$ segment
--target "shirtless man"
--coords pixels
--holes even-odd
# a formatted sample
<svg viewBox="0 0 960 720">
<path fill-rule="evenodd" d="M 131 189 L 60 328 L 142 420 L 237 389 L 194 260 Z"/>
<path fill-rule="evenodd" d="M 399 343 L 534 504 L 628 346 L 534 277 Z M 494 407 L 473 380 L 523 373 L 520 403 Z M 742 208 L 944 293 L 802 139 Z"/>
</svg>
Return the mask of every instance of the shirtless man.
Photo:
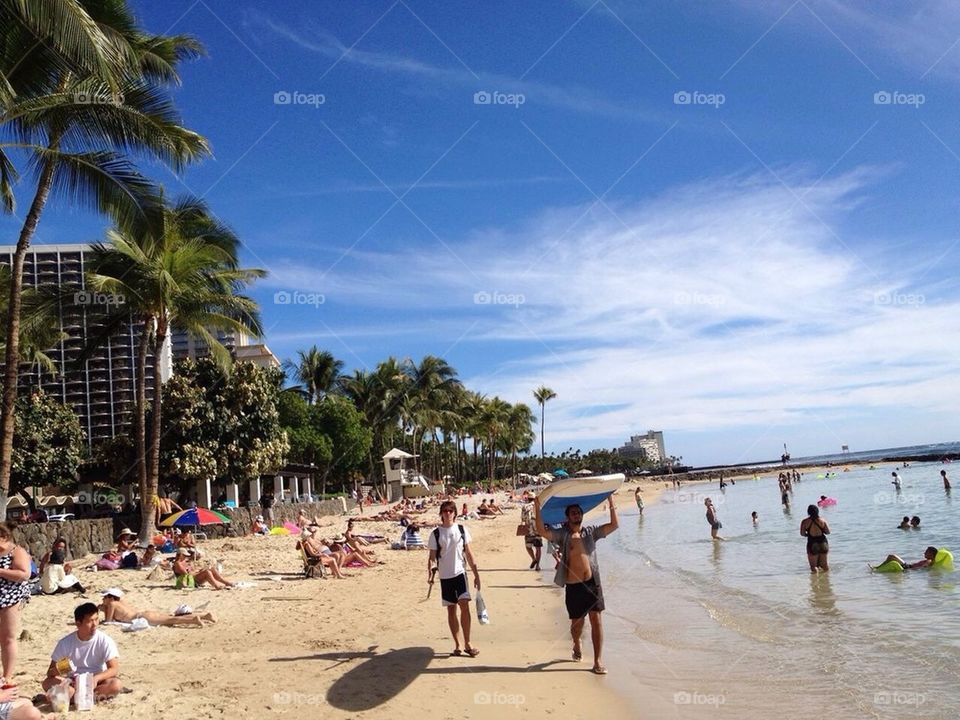
<svg viewBox="0 0 960 720">
<path fill-rule="evenodd" d="M 614 502 L 612 496 L 608 500 L 610 521 L 602 526 L 582 527 L 582 508 L 578 505 L 570 505 L 565 509 L 566 523 L 558 530 L 552 530 L 544 526 L 539 499 L 534 500 L 536 525 L 538 533 L 562 549 L 562 560 L 555 578 L 556 584 L 565 588 L 566 606 L 571 623 L 571 634 L 573 642 L 573 659 L 578 661 L 582 658 L 581 637 L 586 617 L 589 616 L 594 654 L 593 673 L 600 674 L 608 673 L 601 660 L 603 638 L 601 612 L 605 609 L 596 553 L 596 541 L 607 536 L 619 527 Z"/>
<path fill-rule="evenodd" d="M 207 582 L 215 591 L 236 586 L 233 582 L 226 579 L 214 568 L 208 568 L 197 571 L 194 570 L 190 557 L 190 552 L 188 548 L 179 548 L 173 563 L 173 571 L 180 584 L 185 584 L 189 581 L 185 578 L 193 577 L 193 582 L 197 587 Z"/>
<path fill-rule="evenodd" d="M 881 565 L 891 561 L 898 563 L 904 570 L 918 569 L 927 568 L 932 566 L 939 550 L 936 547 L 930 546 L 925 550 L 923 559 L 914 563 L 907 563 L 897 555 L 894 554 L 888 555 Z"/>
<path fill-rule="evenodd" d="M 943 482 L 944 490 L 949 491 L 951 490 L 951 484 L 947 476 L 947 472 L 945 470 L 941 470 L 940 473 Z"/>
<path fill-rule="evenodd" d="M 122 600 L 123 592 L 117 588 L 110 588 L 102 593 L 103 601 L 99 608 L 104 614 L 104 622 L 123 622 L 127 623 L 139 618 L 146 620 L 151 626 L 181 627 L 188 626 L 203 627 L 204 621 L 211 622 L 216 622 L 216 618 L 211 613 L 174 615 L 157 611 L 139 611 L 132 607 Z"/>
<path fill-rule="evenodd" d="M 161 490 L 158 494 L 155 502 L 156 514 L 156 523 L 159 527 L 161 521 L 174 512 L 174 508 L 177 512 L 183 509 L 167 496 L 166 492 Z"/>
</svg>

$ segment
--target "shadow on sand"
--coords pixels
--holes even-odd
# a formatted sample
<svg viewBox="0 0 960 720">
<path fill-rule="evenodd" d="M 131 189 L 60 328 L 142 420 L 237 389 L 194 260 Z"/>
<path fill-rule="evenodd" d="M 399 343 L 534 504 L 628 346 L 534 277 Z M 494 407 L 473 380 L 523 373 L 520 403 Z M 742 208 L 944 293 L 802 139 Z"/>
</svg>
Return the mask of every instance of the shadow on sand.
<svg viewBox="0 0 960 720">
<path fill-rule="evenodd" d="M 359 712 L 375 708 L 396 696 L 422 674 L 503 673 L 520 673 L 545 671 L 558 664 L 562 666 L 550 671 L 580 671 L 584 667 L 565 660 L 554 660 L 527 666 L 505 666 L 461 664 L 465 661 L 476 664 L 476 659 L 455 657 L 451 655 L 438 655 L 430 647 L 411 647 L 377 653 L 375 646 L 366 651 L 329 652 L 302 656 L 269 658 L 269 662 L 301 662 L 313 660 L 325 660 L 334 662 L 329 670 L 351 660 L 366 659 L 336 680 L 327 692 L 326 701 L 334 707 L 350 712 Z M 449 665 L 433 668 L 426 667 L 435 659 L 449 661 Z"/>
</svg>

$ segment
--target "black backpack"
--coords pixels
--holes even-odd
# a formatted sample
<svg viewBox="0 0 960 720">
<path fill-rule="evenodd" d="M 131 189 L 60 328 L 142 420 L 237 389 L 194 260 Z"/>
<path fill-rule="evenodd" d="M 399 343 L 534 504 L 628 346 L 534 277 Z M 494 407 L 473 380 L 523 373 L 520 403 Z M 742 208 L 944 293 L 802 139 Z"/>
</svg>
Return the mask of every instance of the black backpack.
<svg viewBox="0 0 960 720">
<path fill-rule="evenodd" d="M 437 547 L 436 554 L 436 560 L 438 564 L 441 557 L 439 527 L 434 529 L 433 534 L 434 541 Z M 462 541 L 466 546 L 465 532 L 463 524 L 458 524 Z"/>
</svg>

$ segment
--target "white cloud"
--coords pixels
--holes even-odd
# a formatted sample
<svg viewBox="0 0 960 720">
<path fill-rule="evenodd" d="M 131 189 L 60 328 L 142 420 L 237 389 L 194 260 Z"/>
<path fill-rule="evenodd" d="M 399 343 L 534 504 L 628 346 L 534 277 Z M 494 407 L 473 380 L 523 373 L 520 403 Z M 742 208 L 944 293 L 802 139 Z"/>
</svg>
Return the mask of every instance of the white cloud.
<svg viewBox="0 0 960 720">
<path fill-rule="evenodd" d="M 453 245 L 457 257 L 440 247 L 351 257 L 328 277 L 352 302 L 370 307 L 409 308 L 411 325 L 437 317 L 424 352 L 436 352 L 474 323 L 477 327 L 458 344 L 467 359 L 488 358 L 487 364 L 460 368 L 468 387 L 515 402 L 532 403 L 531 389 L 545 383 L 559 394 L 549 407 L 548 440 L 562 446 L 609 445 L 647 427 L 726 438 L 718 450 L 734 453 L 767 428 L 806 427 L 819 437 L 820 447 L 839 447 L 862 414 L 915 412 L 932 416 L 951 410 L 960 385 L 954 338 L 959 305 L 953 284 L 922 285 L 925 262 L 908 263 L 878 251 L 882 239 L 842 236 L 840 228 L 883 172 L 866 168 L 817 184 L 800 172 L 781 172 L 791 190 L 765 176 L 727 177 L 679 188 L 640 204 L 621 203 L 612 210 L 556 209 L 519 228 L 484 230 Z M 386 277 L 404 267 L 403 297 L 386 299 L 377 290 L 378 278 Z M 474 304 L 474 292 L 523 295 L 522 304 Z M 350 320 L 334 329 L 346 337 L 364 330 Z M 496 362 L 501 348 L 510 348 L 511 362 Z M 712 460 L 687 447 L 686 459 Z M 874 445 L 897 444 L 889 438 L 877 438 Z M 763 442 L 778 449 L 779 435 Z M 312 275 L 301 263 L 298 273 Z"/>
</svg>

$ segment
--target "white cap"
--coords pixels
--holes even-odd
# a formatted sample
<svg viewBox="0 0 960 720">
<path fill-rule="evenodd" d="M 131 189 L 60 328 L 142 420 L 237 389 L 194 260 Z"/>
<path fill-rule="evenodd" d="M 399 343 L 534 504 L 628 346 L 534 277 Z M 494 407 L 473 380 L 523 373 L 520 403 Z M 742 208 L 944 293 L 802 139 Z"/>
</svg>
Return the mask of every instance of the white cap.
<svg viewBox="0 0 960 720">
<path fill-rule="evenodd" d="M 105 597 L 107 596 L 111 596 L 119 599 L 123 597 L 124 593 L 121 589 L 115 587 L 111 587 L 103 591 L 101 595 Z"/>
</svg>

